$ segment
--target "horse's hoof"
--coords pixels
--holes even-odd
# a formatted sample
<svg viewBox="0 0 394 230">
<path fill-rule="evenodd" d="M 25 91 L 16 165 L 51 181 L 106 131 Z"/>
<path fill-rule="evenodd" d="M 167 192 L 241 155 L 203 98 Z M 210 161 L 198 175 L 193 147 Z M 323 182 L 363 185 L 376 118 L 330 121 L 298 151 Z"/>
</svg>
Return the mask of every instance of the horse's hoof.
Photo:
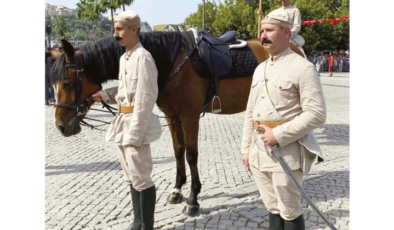
<svg viewBox="0 0 394 230">
<path fill-rule="evenodd" d="M 178 204 L 182 202 L 183 196 L 181 193 L 173 194 L 172 192 L 168 197 L 167 199 L 168 203 L 173 204 Z"/>
<path fill-rule="evenodd" d="M 188 216 L 195 217 L 193 216 L 198 216 L 199 214 L 199 209 L 200 205 L 186 205 L 183 210 L 182 212 L 186 215 Z"/>
</svg>

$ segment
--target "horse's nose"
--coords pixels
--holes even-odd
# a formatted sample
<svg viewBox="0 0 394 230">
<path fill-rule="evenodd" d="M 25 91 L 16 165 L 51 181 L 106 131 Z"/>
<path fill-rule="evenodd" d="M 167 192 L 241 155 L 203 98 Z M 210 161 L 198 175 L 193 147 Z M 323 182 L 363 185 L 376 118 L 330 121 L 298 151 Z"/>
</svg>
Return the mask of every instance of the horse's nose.
<svg viewBox="0 0 394 230">
<path fill-rule="evenodd" d="M 65 131 L 65 128 L 63 126 L 59 125 L 58 128 L 61 132 L 63 135 Z"/>
</svg>

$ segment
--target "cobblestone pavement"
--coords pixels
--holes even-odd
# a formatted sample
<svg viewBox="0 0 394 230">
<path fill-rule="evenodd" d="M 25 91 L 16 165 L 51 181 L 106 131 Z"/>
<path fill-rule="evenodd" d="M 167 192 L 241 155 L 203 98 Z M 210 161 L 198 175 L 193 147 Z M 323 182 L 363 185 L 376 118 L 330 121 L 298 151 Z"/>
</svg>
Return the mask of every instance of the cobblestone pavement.
<svg viewBox="0 0 394 230">
<path fill-rule="evenodd" d="M 242 163 L 240 153 L 244 113 L 230 115 L 218 115 L 206 114 L 200 123 L 199 146 L 199 167 L 202 189 L 199 199 L 202 214 L 193 218 L 183 215 L 182 210 L 185 204 L 185 197 L 182 204 L 172 205 L 165 200 L 174 186 L 176 171 L 171 138 L 168 128 L 164 128 L 162 138 L 151 145 L 154 168 L 152 175 L 157 188 L 157 201 L 155 217 L 155 228 L 160 229 L 235 229 L 243 230 L 268 229 L 268 213 L 259 197 L 258 191 L 253 179 L 247 172 Z M 123 181 L 123 175 L 116 150 L 112 143 L 105 143 L 104 132 L 91 130 L 84 127 L 80 135 L 64 138 L 54 126 L 54 108 L 46 106 L 46 128 L 45 138 L 46 154 L 45 215 L 46 229 L 61 230 L 78 229 L 95 230 L 125 230 L 133 218 L 130 191 L 128 186 Z M 326 158 L 325 162 L 314 165 L 311 173 L 305 176 L 303 186 L 305 190 L 318 207 L 335 225 L 338 229 L 349 229 L 349 73 L 334 74 L 331 78 L 324 72 L 321 79 L 325 96 L 328 114 L 327 123 L 315 131 Z M 303 200 L 304 214 L 307 230 L 328 229 L 322 219 Z M 111 121 L 113 115 L 89 112 L 90 117 Z M 187 170 L 188 181 L 181 192 L 187 198 L 190 191 L 190 171 Z M 160 114 L 159 110 L 155 107 L 155 113 Z M 106 85 L 116 85 L 116 81 Z M 99 104 L 93 107 L 99 108 Z"/>
</svg>

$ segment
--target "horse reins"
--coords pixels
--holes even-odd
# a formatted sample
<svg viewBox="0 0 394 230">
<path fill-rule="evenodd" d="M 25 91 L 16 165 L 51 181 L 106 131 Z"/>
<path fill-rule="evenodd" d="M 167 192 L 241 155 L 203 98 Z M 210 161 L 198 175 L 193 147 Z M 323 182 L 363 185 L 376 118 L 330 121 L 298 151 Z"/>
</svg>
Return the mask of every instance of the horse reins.
<svg viewBox="0 0 394 230">
<path fill-rule="evenodd" d="M 75 115 L 78 117 L 87 114 L 88 111 L 91 110 L 110 113 L 116 116 L 116 113 L 112 111 L 117 109 L 112 107 L 106 103 L 102 101 L 101 102 L 103 106 L 104 109 L 105 107 L 108 111 L 97 109 L 92 109 L 94 108 L 89 109 L 89 106 L 92 100 L 92 96 L 89 96 L 84 103 L 81 103 L 82 83 L 82 79 L 80 75 L 80 73 L 84 73 L 86 75 L 88 74 L 83 70 L 85 69 L 81 69 L 79 64 L 79 60 L 77 56 L 74 57 L 75 63 L 76 64 L 67 64 L 65 65 L 66 69 L 71 68 L 76 68 L 76 101 L 75 105 L 72 105 L 60 103 L 55 103 L 54 106 L 56 107 L 60 107 L 73 110 L 76 110 L 77 114 Z M 91 129 L 95 129 L 102 130 L 97 128 L 106 124 L 110 124 L 111 123 L 99 120 L 86 117 L 83 119 L 86 119 L 104 123 L 103 125 L 97 126 L 92 125 L 84 121 L 79 121 L 84 125 L 90 127 Z M 83 110 L 82 107 L 86 107 Z"/>
<path fill-rule="evenodd" d="M 108 111 L 98 109 L 88 108 L 92 100 L 92 96 L 89 96 L 84 103 L 81 103 L 82 79 L 80 73 L 88 74 L 84 70 L 80 68 L 78 56 L 74 56 L 75 64 L 65 64 L 66 69 L 71 68 L 76 68 L 76 101 L 75 105 L 72 105 L 60 103 L 55 103 L 54 107 L 60 107 L 77 111 L 77 117 L 87 114 L 89 110 L 93 110 L 103 112 L 110 113 L 115 116 L 117 115 L 113 110 L 117 111 L 117 109 L 109 105 L 103 101 L 101 101 L 104 109 L 105 107 Z M 170 81 L 174 79 L 177 74 L 179 73 L 181 68 L 185 65 L 188 60 L 190 60 L 190 56 L 197 50 L 197 46 L 192 49 L 192 50 L 177 67 L 172 75 L 166 80 L 161 88 L 162 90 L 168 85 Z M 109 122 L 101 121 L 101 120 L 84 117 L 86 119 L 98 122 L 104 123 L 103 125 L 97 126 L 92 125 L 82 120 L 79 122 L 88 127 L 92 129 L 96 129 L 100 130 L 102 129 L 96 128 L 108 124 L 112 124 Z M 174 118 L 176 117 L 172 117 L 160 109 L 159 105 L 158 108 L 167 116 L 158 118 L 169 118 L 172 122 L 172 124 L 162 125 L 162 127 L 172 125 L 177 125 L 181 123 Z M 177 54 L 179 50 L 180 42 L 181 38 L 180 32 L 177 38 L 179 43 L 175 51 L 175 57 Z M 172 67 L 175 61 L 175 58 L 174 58 L 173 64 L 171 65 Z M 83 106 L 86 109 L 82 109 Z"/>
<path fill-rule="evenodd" d="M 71 68 L 76 68 L 76 101 L 75 105 L 66 104 L 60 103 L 55 103 L 53 107 L 60 107 L 77 111 L 76 117 L 82 116 L 87 114 L 89 110 L 92 110 L 102 112 L 110 113 L 115 116 L 117 109 L 109 105 L 101 100 L 103 107 L 109 111 L 99 109 L 89 108 L 89 106 L 92 100 L 92 96 L 89 96 L 84 103 L 81 103 L 82 83 L 82 79 L 79 73 L 85 73 L 83 74 L 88 75 L 84 70 L 80 68 L 79 62 L 77 56 L 74 56 L 75 64 L 65 64 L 66 69 Z M 84 117 L 84 119 L 90 120 L 103 123 L 102 125 L 95 126 L 90 124 L 85 121 L 81 120 L 82 125 L 90 127 L 91 129 L 95 129 L 103 131 L 106 131 L 98 128 L 96 128 L 112 123 L 104 121 L 87 117 Z M 168 117 L 158 117 L 161 118 L 170 118 L 173 122 L 171 123 L 176 124 L 172 118 L 166 114 Z M 168 126 L 170 125 L 162 125 L 161 127 Z M 178 69 L 174 75 L 180 71 Z M 83 106 L 86 109 L 82 109 Z M 184 62 L 188 61 L 186 59 Z M 179 69 L 181 67 L 181 66 L 177 68 Z"/>
</svg>

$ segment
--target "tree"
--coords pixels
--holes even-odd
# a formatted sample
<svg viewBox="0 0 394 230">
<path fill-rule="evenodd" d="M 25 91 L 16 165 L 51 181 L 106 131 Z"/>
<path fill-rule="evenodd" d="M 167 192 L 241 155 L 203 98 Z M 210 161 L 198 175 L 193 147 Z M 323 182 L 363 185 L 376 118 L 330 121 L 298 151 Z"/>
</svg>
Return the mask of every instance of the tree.
<svg viewBox="0 0 394 230">
<path fill-rule="evenodd" d="M 258 2 L 255 1 L 248 5 L 242 0 L 225 0 L 225 4 L 220 4 L 216 13 L 216 19 L 212 25 L 212 35 L 219 36 L 228 31 L 233 30 L 237 31 L 237 37 L 240 39 L 248 39 L 257 37 L 257 16 Z"/>
<path fill-rule="evenodd" d="M 63 17 L 64 16 L 61 16 L 54 20 L 53 21 L 53 29 L 55 33 L 55 39 L 56 39 L 59 44 L 60 42 L 60 38 L 65 35 L 64 34 L 66 26 L 66 23 Z"/>
<path fill-rule="evenodd" d="M 256 38 L 258 33 L 257 28 L 259 23 L 257 18 L 258 0 L 252 1 L 249 5 L 245 4 L 244 0 L 226 0 L 221 2 L 218 6 L 212 2 L 216 7 L 210 7 L 209 3 L 206 4 L 206 15 L 212 15 L 212 18 L 206 17 L 206 20 L 210 25 L 208 32 L 215 36 L 219 36 L 230 30 L 234 30 L 238 32 L 237 38 L 244 39 Z M 334 26 L 331 26 L 330 23 L 317 23 L 312 26 L 303 26 L 299 34 L 304 37 L 305 41 L 304 49 L 307 54 L 315 51 L 328 50 L 349 49 L 349 22 L 341 22 Z M 309 20 L 341 18 L 348 15 L 350 6 L 349 0 L 293 0 L 292 3 L 300 10 L 303 21 Z M 197 12 L 190 15 L 184 22 L 185 25 L 196 25 L 200 26 L 202 23 L 202 5 L 199 3 Z M 263 14 L 266 15 L 275 9 L 281 7 L 281 0 L 263 0 Z"/>
<path fill-rule="evenodd" d="M 341 22 L 332 27 L 329 23 L 316 23 L 311 26 L 302 26 L 301 30 L 299 34 L 305 39 L 305 44 L 303 48 L 306 54 L 313 52 L 327 50 L 349 49 L 349 22 Z M 328 19 L 341 18 L 347 16 L 349 13 L 350 5 L 349 0 L 293 0 L 292 2 L 301 12 L 302 21 L 313 20 Z M 273 6 L 265 12 L 268 13 L 282 6 L 280 0 L 275 0 Z"/>
<path fill-rule="evenodd" d="M 100 37 L 101 35 L 101 25 L 102 13 L 104 13 L 107 11 L 106 4 L 106 0 L 88 0 L 87 8 L 86 10 L 86 14 L 84 14 L 88 20 L 94 21 L 97 22 L 98 26 L 98 33 Z"/>
<path fill-rule="evenodd" d="M 129 6 L 130 5 L 135 1 L 133 0 L 120 0 L 121 3 L 123 7 L 123 11 L 125 11 L 125 5 Z"/>
<path fill-rule="evenodd" d="M 211 31 L 211 27 L 216 18 L 217 6 L 215 1 L 207 1 L 205 4 L 205 17 L 204 19 L 205 29 L 209 34 Z M 197 12 L 191 14 L 186 18 L 184 23 L 182 24 L 185 25 L 190 25 L 190 26 L 194 25 L 198 27 L 198 28 L 202 28 L 202 14 L 203 6 L 202 4 L 198 4 L 198 8 Z"/>
<path fill-rule="evenodd" d="M 114 23 L 114 19 L 113 14 L 115 10 L 116 12 L 116 9 L 120 8 L 122 3 L 122 0 L 104 0 L 103 5 L 106 9 L 110 9 L 111 10 L 111 14 L 112 26 Z M 113 34 L 113 30 L 112 28 L 112 32 Z"/>
<path fill-rule="evenodd" d="M 85 26 L 86 36 L 86 41 L 88 41 L 88 32 L 87 21 L 88 19 L 87 14 L 87 10 L 88 4 L 87 0 L 80 0 L 80 1 L 78 4 L 77 2 L 76 17 L 80 19 L 84 22 Z"/>
</svg>

